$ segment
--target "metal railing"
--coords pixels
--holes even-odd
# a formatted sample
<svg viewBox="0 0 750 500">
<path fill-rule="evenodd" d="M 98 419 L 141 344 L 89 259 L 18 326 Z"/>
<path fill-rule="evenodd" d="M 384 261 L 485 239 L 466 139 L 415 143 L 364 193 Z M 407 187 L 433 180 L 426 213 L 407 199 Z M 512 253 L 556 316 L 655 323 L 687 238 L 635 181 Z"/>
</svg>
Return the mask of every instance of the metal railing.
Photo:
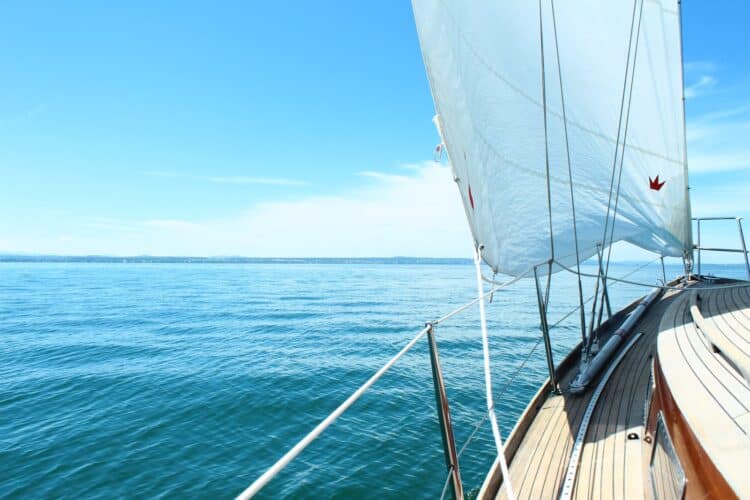
<svg viewBox="0 0 750 500">
<path fill-rule="evenodd" d="M 428 337 L 429 347 L 438 412 L 446 459 L 446 464 L 454 498 L 460 499 L 464 498 L 458 465 L 458 461 L 450 416 L 434 333 L 435 327 L 490 296 L 495 292 L 518 281 L 521 277 L 517 277 L 493 287 L 487 292 L 435 320 L 426 323 L 424 328 L 417 333 L 409 342 L 351 395 L 267 470 L 242 492 L 237 496 L 237 500 L 246 500 L 252 498 L 269 482 L 353 404 L 376 382 L 424 337 Z"/>
<path fill-rule="evenodd" d="M 697 252 L 697 273 L 701 275 L 701 251 L 733 253 L 741 253 L 744 258 L 748 280 L 750 280 L 750 261 L 748 257 L 748 252 L 744 236 L 741 217 L 697 217 L 692 219 L 697 225 L 697 241 L 693 247 Z M 740 240 L 741 248 L 728 248 L 706 247 L 701 246 L 701 222 L 716 221 L 730 221 L 732 220 L 736 221 Z"/>
</svg>

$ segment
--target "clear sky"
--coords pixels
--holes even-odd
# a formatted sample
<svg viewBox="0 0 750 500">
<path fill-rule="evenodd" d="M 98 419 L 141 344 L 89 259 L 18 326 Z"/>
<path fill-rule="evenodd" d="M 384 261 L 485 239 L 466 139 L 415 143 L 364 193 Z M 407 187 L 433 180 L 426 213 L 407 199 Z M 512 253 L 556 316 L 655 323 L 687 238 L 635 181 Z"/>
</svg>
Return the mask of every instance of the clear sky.
<svg viewBox="0 0 750 500">
<path fill-rule="evenodd" d="M 86 2 L 5 1 L 0 9 L 0 252 L 132 255 L 361 256 L 469 256 L 471 244 L 458 195 L 446 169 L 429 163 L 438 138 L 430 121 L 434 113 L 408 1 L 348 2 L 285 2 Z M 750 4 L 741 1 L 709 2 L 683 1 L 690 162 L 694 215 L 750 215 Z M 737 234 L 731 226 L 715 235 L 730 244 Z"/>
</svg>

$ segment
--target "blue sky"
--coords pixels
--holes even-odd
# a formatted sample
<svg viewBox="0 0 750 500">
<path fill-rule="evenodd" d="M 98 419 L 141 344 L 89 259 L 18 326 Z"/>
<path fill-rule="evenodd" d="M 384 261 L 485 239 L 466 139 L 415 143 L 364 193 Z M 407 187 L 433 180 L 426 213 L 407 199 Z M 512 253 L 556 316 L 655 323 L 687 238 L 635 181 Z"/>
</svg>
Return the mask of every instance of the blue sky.
<svg viewBox="0 0 750 500">
<path fill-rule="evenodd" d="M 380 2 L 82 2 L 2 2 L 0 12 L 0 251 L 64 254 L 310 256 L 468 256 L 470 241 L 456 191 L 443 169 L 429 164 L 437 138 L 430 119 L 434 113 L 408 1 Z M 688 0 L 684 2 L 690 164 L 695 214 L 749 215 L 750 170 L 749 7 L 746 2 L 711 3 Z M 719 241 L 737 237 L 733 227 L 717 231 Z"/>
</svg>

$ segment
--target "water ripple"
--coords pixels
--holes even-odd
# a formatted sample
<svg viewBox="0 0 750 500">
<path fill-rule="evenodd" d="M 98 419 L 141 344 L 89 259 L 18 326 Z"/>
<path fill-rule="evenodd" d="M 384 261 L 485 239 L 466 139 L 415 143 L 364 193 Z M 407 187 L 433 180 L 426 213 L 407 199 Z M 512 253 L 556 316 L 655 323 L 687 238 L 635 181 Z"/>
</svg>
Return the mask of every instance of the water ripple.
<svg viewBox="0 0 750 500">
<path fill-rule="evenodd" d="M 462 265 L 307 264 L 198 265 L 194 264 L 0 264 L 0 497 L 230 497 L 242 490 L 407 342 L 425 323 L 475 296 L 472 268 Z M 435 498 L 442 487 L 445 475 L 427 348 L 422 342 L 267 487 L 263 497 L 344 498 Z M 497 294 L 488 310 L 495 386 L 499 391 L 514 374 L 516 382 L 497 400 L 502 429 L 506 434 L 546 374 L 543 350 L 539 348 L 523 373 L 515 373 L 518 363 L 539 339 L 536 297 L 528 279 L 511 291 Z M 475 309 L 436 329 L 458 442 L 462 445 L 484 413 L 481 343 Z M 484 427 L 462 457 L 462 474 L 469 490 L 478 486 L 495 455 L 488 425 Z M 549 316 L 560 317 L 576 303 L 574 283 L 556 278 Z M 578 339 L 578 326 L 573 318 L 552 331 L 555 355 L 561 357 Z M 640 290 L 621 288 L 616 303 L 622 306 L 640 294 Z M 708 269 L 717 274 L 743 274 L 741 268 Z"/>
</svg>

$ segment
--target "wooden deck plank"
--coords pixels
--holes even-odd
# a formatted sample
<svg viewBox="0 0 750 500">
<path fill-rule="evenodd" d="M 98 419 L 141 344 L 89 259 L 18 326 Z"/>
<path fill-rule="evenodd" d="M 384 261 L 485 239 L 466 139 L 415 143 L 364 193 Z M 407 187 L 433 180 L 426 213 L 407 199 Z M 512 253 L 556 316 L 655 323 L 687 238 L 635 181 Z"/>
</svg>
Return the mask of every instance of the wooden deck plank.
<svg viewBox="0 0 750 500">
<path fill-rule="evenodd" d="M 701 304 L 701 309 L 705 320 L 714 324 L 721 334 L 747 357 L 750 352 L 750 339 L 746 338 L 749 332 L 740 326 L 739 329 L 731 310 L 739 306 L 732 301 L 727 303 L 727 291 L 717 290 L 716 292 L 707 294 L 706 304 Z"/>
<path fill-rule="evenodd" d="M 643 404 L 649 380 L 650 364 L 661 312 L 667 306 L 658 302 L 652 307 L 653 315 L 646 314 L 635 328 L 646 333 L 634 346 L 615 371 L 601 396 L 593 415 L 582 452 L 579 475 L 573 495 L 577 498 L 621 498 L 624 494 L 630 498 L 642 497 L 643 472 L 640 466 L 642 452 L 640 440 L 628 441 L 627 434 L 632 431 L 642 436 Z M 558 497 L 567 468 L 572 446 L 592 391 L 588 391 L 582 398 L 566 394 L 549 396 L 534 420 L 510 464 L 510 473 L 518 498 L 549 498 Z M 566 388 L 577 370 L 570 370 L 561 383 L 561 387 Z M 502 487 L 496 498 L 506 498 Z M 634 460 L 637 464 L 628 466 L 628 460 Z"/>
<path fill-rule="evenodd" d="M 655 302 L 634 329 L 644 334 L 625 356 L 607 384 L 593 413 L 582 451 L 573 497 L 581 499 L 651 498 L 648 464 L 650 447 L 644 446 L 644 407 L 649 388 L 652 358 L 659 344 L 669 343 L 676 361 L 678 357 L 682 368 L 682 397 L 692 398 L 693 405 L 706 404 L 706 396 L 716 401 L 706 413 L 712 415 L 708 421 L 724 418 L 734 430 L 726 431 L 736 440 L 733 448 L 725 434 L 720 440 L 726 446 L 731 446 L 727 453 L 738 460 L 750 453 L 750 446 L 737 445 L 737 436 L 741 435 L 750 442 L 750 387 L 725 359 L 713 351 L 712 344 L 694 324 L 690 309 L 690 292 L 675 292 L 669 291 Z M 549 395 L 530 425 L 509 465 L 511 476 L 518 498 L 550 498 L 558 496 L 568 465 L 571 449 L 592 391 L 588 391 L 581 399 L 564 391 L 562 395 Z M 750 287 L 701 290 L 706 321 L 735 345 L 750 348 Z M 578 368 L 574 367 L 562 376 L 561 387 L 566 388 Z M 664 461 L 653 466 L 667 468 L 670 464 Z M 674 485 L 654 485 L 666 491 Z M 629 433 L 635 433 L 639 439 L 628 440 Z M 496 498 L 506 498 L 502 488 Z"/>
<path fill-rule="evenodd" d="M 724 355 L 713 356 L 723 367 L 722 377 L 729 377 L 743 384 L 743 377 L 727 360 Z M 700 332 L 704 334 L 696 336 L 698 340 L 702 343 L 705 349 L 710 352 L 714 351 L 714 346 L 706 334 L 706 332 Z M 714 331 L 718 330 L 713 323 L 709 322 L 708 324 Z"/>
<path fill-rule="evenodd" d="M 747 412 L 750 396 L 744 383 L 731 376 L 728 370 L 732 370 L 711 347 L 693 321 L 685 302 L 681 302 L 672 321 L 671 328 L 664 328 L 658 340 L 659 359 L 664 376 L 675 402 L 702 446 L 737 494 L 744 497 L 749 493 L 743 471 L 750 467 L 750 440 L 740 421 Z M 711 306 L 703 320 L 710 321 L 712 328 L 726 325 L 715 320 L 733 305 L 719 301 L 713 295 L 729 293 L 726 289 L 706 290 L 700 292 L 705 299 L 700 307 Z"/>
<path fill-rule="evenodd" d="M 720 296 L 724 306 L 724 310 L 723 314 L 726 320 L 737 334 L 741 342 L 743 351 L 746 355 L 750 355 L 750 322 L 747 321 L 747 317 L 742 313 L 747 310 L 747 306 L 741 300 L 739 294 L 739 288 L 731 288 L 723 291 Z"/>
<path fill-rule="evenodd" d="M 743 287 L 738 287 L 733 290 L 735 299 L 738 304 L 744 305 L 744 307 L 739 310 L 740 314 L 744 317 L 743 320 L 743 324 L 747 324 L 748 328 L 750 328 L 750 319 L 750 285 Z"/>
<path fill-rule="evenodd" d="M 693 324 L 689 315 L 688 302 L 682 301 L 674 326 L 676 345 L 682 360 L 680 367 L 686 377 L 697 381 L 704 389 L 706 394 L 722 408 L 724 412 L 733 415 L 738 415 L 747 411 L 741 403 L 727 387 L 727 381 L 717 378 L 713 369 L 724 370 L 720 363 L 713 359 L 713 353 L 696 345 L 702 342 L 698 338 L 700 334 Z M 704 355 L 709 353 L 711 357 Z"/>
</svg>

